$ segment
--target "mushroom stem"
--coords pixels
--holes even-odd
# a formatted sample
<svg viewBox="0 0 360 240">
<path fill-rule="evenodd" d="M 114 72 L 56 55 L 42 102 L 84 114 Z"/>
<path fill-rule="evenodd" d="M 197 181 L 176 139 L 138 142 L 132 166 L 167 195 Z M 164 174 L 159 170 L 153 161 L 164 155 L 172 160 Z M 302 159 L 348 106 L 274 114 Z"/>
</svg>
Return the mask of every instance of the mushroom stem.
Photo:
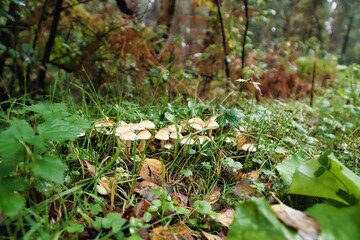
<svg viewBox="0 0 360 240">
<path fill-rule="evenodd" d="M 163 151 L 164 150 L 165 140 L 161 140 L 160 144 L 161 142 L 161 150 Z"/>
<path fill-rule="evenodd" d="M 146 140 L 144 139 L 142 140 L 140 140 L 140 144 L 139 144 L 137 149 L 141 152 L 143 152 L 145 149 L 146 144 Z"/>
</svg>

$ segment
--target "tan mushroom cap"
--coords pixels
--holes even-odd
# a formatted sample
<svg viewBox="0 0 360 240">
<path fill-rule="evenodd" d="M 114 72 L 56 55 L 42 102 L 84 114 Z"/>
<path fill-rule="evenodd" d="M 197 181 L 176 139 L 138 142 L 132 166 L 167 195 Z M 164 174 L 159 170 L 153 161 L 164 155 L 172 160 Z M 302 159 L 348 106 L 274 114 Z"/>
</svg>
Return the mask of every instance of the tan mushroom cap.
<svg viewBox="0 0 360 240">
<path fill-rule="evenodd" d="M 188 120 L 189 125 L 190 124 L 194 123 L 199 125 L 203 128 L 205 124 L 203 120 L 200 118 L 192 118 Z"/>
<path fill-rule="evenodd" d="M 139 123 L 134 123 L 136 124 L 132 124 L 130 128 L 131 128 L 131 131 L 141 131 L 145 129 L 145 127 Z"/>
<path fill-rule="evenodd" d="M 139 140 L 145 140 L 150 139 L 151 135 L 151 134 L 148 130 L 144 129 L 146 130 L 143 130 L 137 134 L 136 138 Z"/>
<path fill-rule="evenodd" d="M 164 141 L 169 140 L 169 132 L 163 129 L 159 130 L 159 132 L 155 135 L 155 139 L 161 140 Z"/>
<path fill-rule="evenodd" d="M 173 124 L 171 125 L 170 125 L 166 128 L 171 132 L 181 132 L 182 130 L 182 126 L 175 124 L 177 125 Z"/>
<path fill-rule="evenodd" d="M 121 120 L 118 121 L 118 126 L 128 125 L 127 124 L 125 121 Z"/>
<path fill-rule="evenodd" d="M 118 126 L 115 131 L 115 135 L 118 136 L 119 136 L 123 133 L 130 131 L 131 131 L 131 125 L 127 124 L 127 125 Z"/>
<path fill-rule="evenodd" d="M 104 195 L 108 195 L 111 193 L 110 184 L 110 180 L 104 177 L 102 178 L 101 178 L 98 182 L 96 186 L 96 188 L 99 194 Z"/>
<path fill-rule="evenodd" d="M 148 129 L 153 129 L 155 128 L 155 124 L 149 120 L 144 120 L 139 123 L 140 124 L 145 128 Z"/>
<path fill-rule="evenodd" d="M 114 123 L 107 121 L 99 121 L 94 123 L 94 126 L 98 132 L 109 135 L 112 134 L 112 131 L 109 131 L 105 128 L 109 128 L 113 126 L 114 124 Z"/>
<path fill-rule="evenodd" d="M 197 135 L 194 137 L 200 144 L 201 146 L 207 139 L 207 141 L 211 141 L 211 139 L 209 138 L 210 137 Z"/>
<path fill-rule="evenodd" d="M 213 120 L 216 121 L 216 120 L 220 115 L 221 117 L 221 114 L 217 114 L 217 115 L 211 117 L 209 120 Z"/>
<path fill-rule="evenodd" d="M 194 123 L 190 123 L 189 126 L 197 131 L 204 129 L 203 128 L 200 124 Z"/>
<path fill-rule="evenodd" d="M 205 128 L 214 129 L 218 128 L 219 126 L 219 125 L 216 121 L 209 119 L 211 120 L 207 120 L 205 123 Z"/>
<path fill-rule="evenodd" d="M 194 144 L 195 141 L 191 138 L 189 136 L 185 136 L 180 142 L 180 144 L 185 145 L 190 145 Z"/>
<path fill-rule="evenodd" d="M 120 139 L 126 141 L 135 141 L 136 137 L 136 134 L 134 132 L 130 131 L 126 131 L 126 132 L 120 134 Z"/>
<path fill-rule="evenodd" d="M 255 146 L 253 145 L 255 144 L 248 143 L 246 144 L 245 144 L 240 148 L 244 151 L 256 152 L 257 150 Z"/>
<path fill-rule="evenodd" d="M 168 143 L 167 142 L 164 146 L 165 149 L 170 149 L 173 145 L 174 144 Z"/>
<path fill-rule="evenodd" d="M 181 133 L 179 132 L 171 132 L 170 135 L 170 139 L 179 139 L 177 138 L 181 139 L 183 137 Z"/>
</svg>

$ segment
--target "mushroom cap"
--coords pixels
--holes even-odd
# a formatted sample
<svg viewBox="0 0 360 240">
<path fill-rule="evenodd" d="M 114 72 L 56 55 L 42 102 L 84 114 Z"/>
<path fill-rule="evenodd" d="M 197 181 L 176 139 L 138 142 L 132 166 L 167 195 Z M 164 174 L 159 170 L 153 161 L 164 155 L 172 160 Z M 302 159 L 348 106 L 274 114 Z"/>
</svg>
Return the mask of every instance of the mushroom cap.
<svg viewBox="0 0 360 240">
<path fill-rule="evenodd" d="M 127 123 L 125 121 L 119 120 L 118 123 L 119 126 L 127 125 Z"/>
<path fill-rule="evenodd" d="M 191 138 L 189 136 L 185 136 L 180 142 L 180 144 L 185 145 L 190 145 L 194 144 L 195 141 Z"/>
<path fill-rule="evenodd" d="M 126 132 L 120 134 L 120 138 L 121 140 L 130 141 L 134 141 L 136 138 L 136 134 L 134 132 L 130 131 L 126 131 Z"/>
<path fill-rule="evenodd" d="M 205 127 L 211 129 L 215 129 L 219 127 L 219 125 L 216 121 L 209 119 L 211 120 L 207 120 L 205 123 Z"/>
<path fill-rule="evenodd" d="M 146 129 L 142 131 L 137 134 L 136 138 L 140 140 L 146 140 L 150 138 L 151 137 L 151 133 L 147 130 Z"/>
<path fill-rule="evenodd" d="M 98 121 L 94 123 L 94 127 L 98 128 L 105 127 L 109 127 L 113 126 L 113 123 L 108 121 Z"/>
<path fill-rule="evenodd" d="M 255 144 L 248 143 L 246 144 L 245 144 L 240 148 L 244 151 L 256 152 L 257 149 L 256 148 L 254 145 Z"/>
<path fill-rule="evenodd" d="M 200 118 L 192 118 L 188 120 L 189 125 L 190 124 L 194 123 L 199 125 L 203 128 L 205 124 L 203 120 Z"/>
<path fill-rule="evenodd" d="M 190 123 L 189 126 L 194 129 L 198 131 L 203 129 L 202 125 L 195 123 Z"/>
<path fill-rule="evenodd" d="M 217 115 L 211 117 L 209 120 L 213 120 L 216 121 L 216 120 L 220 115 L 221 117 L 221 114 L 217 114 Z"/>
<path fill-rule="evenodd" d="M 198 142 L 199 140 L 200 145 L 202 145 L 207 139 L 207 141 L 211 141 L 211 139 L 209 137 L 205 136 L 196 135 L 195 137 L 197 138 L 195 138 Z"/>
<path fill-rule="evenodd" d="M 145 128 L 148 129 L 153 129 L 155 128 L 155 124 L 149 120 L 144 120 L 139 123 L 140 124 Z"/>
<path fill-rule="evenodd" d="M 171 132 L 181 132 L 182 131 L 182 127 L 181 126 L 176 124 L 177 125 L 173 124 L 171 125 L 170 125 L 166 128 Z"/>
<path fill-rule="evenodd" d="M 170 149 L 173 145 L 174 144 L 168 143 L 167 142 L 164 146 L 165 149 Z"/>
<path fill-rule="evenodd" d="M 123 133 L 128 132 L 126 131 L 131 131 L 131 125 L 127 124 L 127 125 L 118 126 L 115 131 L 115 135 L 118 136 L 119 136 Z"/>
<path fill-rule="evenodd" d="M 104 195 L 109 195 L 111 191 L 110 187 L 110 183 L 109 179 L 108 179 L 104 177 L 100 179 L 96 186 L 96 188 L 99 194 Z"/>
<path fill-rule="evenodd" d="M 170 139 L 178 139 L 178 136 L 180 140 L 182 137 L 183 137 L 181 133 L 179 132 L 171 132 L 170 135 Z"/>
<path fill-rule="evenodd" d="M 162 129 L 160 130 L 159 131 L 155 136 L 155 139 L 162 140 L 169 140 L 169 132 L 165 130 Z"/>
<path fill-rule="evenodd" d="M 141 131 L 145 129 L 145 127 L 139 123 L 134 123 L 136 124 L 132 124 L 130 128 L 131 128 L 131 131 Z"/>
</svg>

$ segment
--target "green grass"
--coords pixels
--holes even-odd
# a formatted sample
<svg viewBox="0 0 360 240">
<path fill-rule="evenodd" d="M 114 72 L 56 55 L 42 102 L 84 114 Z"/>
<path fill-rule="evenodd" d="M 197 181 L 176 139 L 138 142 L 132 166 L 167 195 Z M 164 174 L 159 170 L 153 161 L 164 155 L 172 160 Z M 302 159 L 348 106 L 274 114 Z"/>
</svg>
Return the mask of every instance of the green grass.
<svg viewBox="0 0 360 240">
<path fill-rule="evenodd" d="M 185 224 L 196 234 L 201 235 L 201 229 L 216 235 L 225 228 L 215 221 L 214 213 L 225 208 L 232 208 L 246 199 L 232 190 L 239 182 L 236 175 L 240 169 L 245 174 L 257 170 L 260 176 L 252 184 L 258 195 L 272 201 L 270 192 L 274 192 L 284 203 L 298 209 L 304 209 L 324 200 L 320 198 L 288 194 L 289 187 L 285 185 L 276 168 L 278 164 L 299 153 L 310 159 L 328 149 L 348 168 L 359 175 L 360 137 L 360 104 L 358 99 L 360 95 L 359 70 L 353 66 L 346 69 L 326 89 L 318 89 L 313 109 L 307 105 L 307 99 L 282 101 L 274 100 L 258 103 L 253 100 L 239 99 L 233 106 L 206 104 L 189 99 L 185 103 L 181 97 L 171 103 L 154 99 L 148 106 L 141 106 L 135 102 L 129 102 L 111 95 L 101 96 L 93 87 L 89 92 L 74 84 L 65 91 L 53 90 L 47 99 L 35 100 L 23 98 L 1 103 L 0 126 L 2 134 L 14 124 L 14 119 L 24 119 L 37 134 L 44 123 L 59 119 L 75 127 L 73 131 L 87 130 L 85 136 L 78 138 L 63 133 L 65 140 L 60 140 L 55 137 L 30 141 L 22 132 L 15 136 L 15 141 L 23 139 L 24 152 L 19 150 L 24 160 L 16 163 L 16 168 L 0 176 L 0 188 L 24 200 L 23 205 L 11 204 L 11 198 L 3 197 L 0 211 L 5 211 L 0 217 L 0 233 L 4 239 L 79 239 L 85 233 L 91 239 L 102 239 L 138 236 L 141 229 L 152 229 L 161 226 L 173 226 L 180 221 Z M 205 120 L 217 114 L 222 115 L 217 119 L 221 127 L 214 132 L 214 139 L 201 146 L 195 143 L 186 149 L 178 143 L 168 150 L 161 151 L 159 142 L 153 141 L 147 144 L 146 152 L 137 155 L 134 146 L 131 154 L 125 155 L 123 147 L 117 147 L 115 136 L 101 134 L 94 129 L 93 123 L 99 120 L 105 120 L 105 116 L 134 123 L 149 119 L 155 123 L 157 130 L 182 120 L 199 117 Z M 162 162 L 166 173 L 161 173 L 163 191 L 151 191 L 160 200 L 148 201 L 149 209 L 139 207 L 145 197 L 136 191 L 136 186 L 145 158 L 156 158 Z M 38 158 L 42 160 L 51 155 L 65 165 L 60 173 L 64 181 L 56 182 L 53 176 L 43 177 L 36 172 Z M 110 196 L 101 196 L 96 189 L 96 183 L 104 176 L 118 178 L 114 199 L 114 209 L 110 209 L 111 201 Z M 245 129 L 247 138 L 257 149 L 256 153 L 237 150 L 234 128 L 239 126 Z M 62 101 L 66 103 L 66 115 L 63 108 L 57 109 L 51 104 L 50 112 L 26 110 L 26 106 L 41 106 Z M 218 199 L 211 209 L 203 200 L 210 201 L 209 197 L 217 186 L 219 190 Z M 189 200 L 188 205 L 179 205 L 170 193 L 181 193 Z M 4 183 L 19 178 L 24 186 L 7 189 Z M 80 103 L 74 100 L 70 89 L 81 91 L 82 97 Z M 97 176 L 91 176 L 83 160 L 88 161 L 95 169 Z M 6 149 L 2 145 L 2 165 L 7 161 Z M 136 209 L 145 210 L 144 214 L 136 213 Z M 226 137 L 233 138 L 232 142 L 225 142 Z M 47 151 L 38 151 L 37 147 L 44 147 Z M 44 173 L 49 169 L 41 169 L 37 172 Z M 76 116 L 76 121 L 72 123 L 71 116 Z M 201 130 L 190 135 L 202 134 Z M 119 215 L 108 215 L 116 211 Z M 79 124 L 79 119 L 83 119 L 84 123 Z"/>
</svg>

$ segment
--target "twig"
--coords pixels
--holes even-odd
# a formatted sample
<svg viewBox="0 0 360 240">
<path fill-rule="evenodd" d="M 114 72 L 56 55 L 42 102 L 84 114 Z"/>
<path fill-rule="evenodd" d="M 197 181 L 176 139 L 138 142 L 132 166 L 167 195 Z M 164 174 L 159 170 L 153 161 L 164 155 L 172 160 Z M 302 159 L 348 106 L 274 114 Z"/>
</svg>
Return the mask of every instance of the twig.
<svg viewBox="0 0 360 240">
<path fill-rule="evenodd" d="M 242 59 L 241 66 L 241 72 L 242 72 L 245 66 L 245 51 L 246 39 L 249 26 L 249 21 L 248 6 L 248 2 L 247 0 L 243 0 L 245 8 L 245 28 L 243 36 L 242 48 L 242 52 L 241 61 Z"/>
</svg>

